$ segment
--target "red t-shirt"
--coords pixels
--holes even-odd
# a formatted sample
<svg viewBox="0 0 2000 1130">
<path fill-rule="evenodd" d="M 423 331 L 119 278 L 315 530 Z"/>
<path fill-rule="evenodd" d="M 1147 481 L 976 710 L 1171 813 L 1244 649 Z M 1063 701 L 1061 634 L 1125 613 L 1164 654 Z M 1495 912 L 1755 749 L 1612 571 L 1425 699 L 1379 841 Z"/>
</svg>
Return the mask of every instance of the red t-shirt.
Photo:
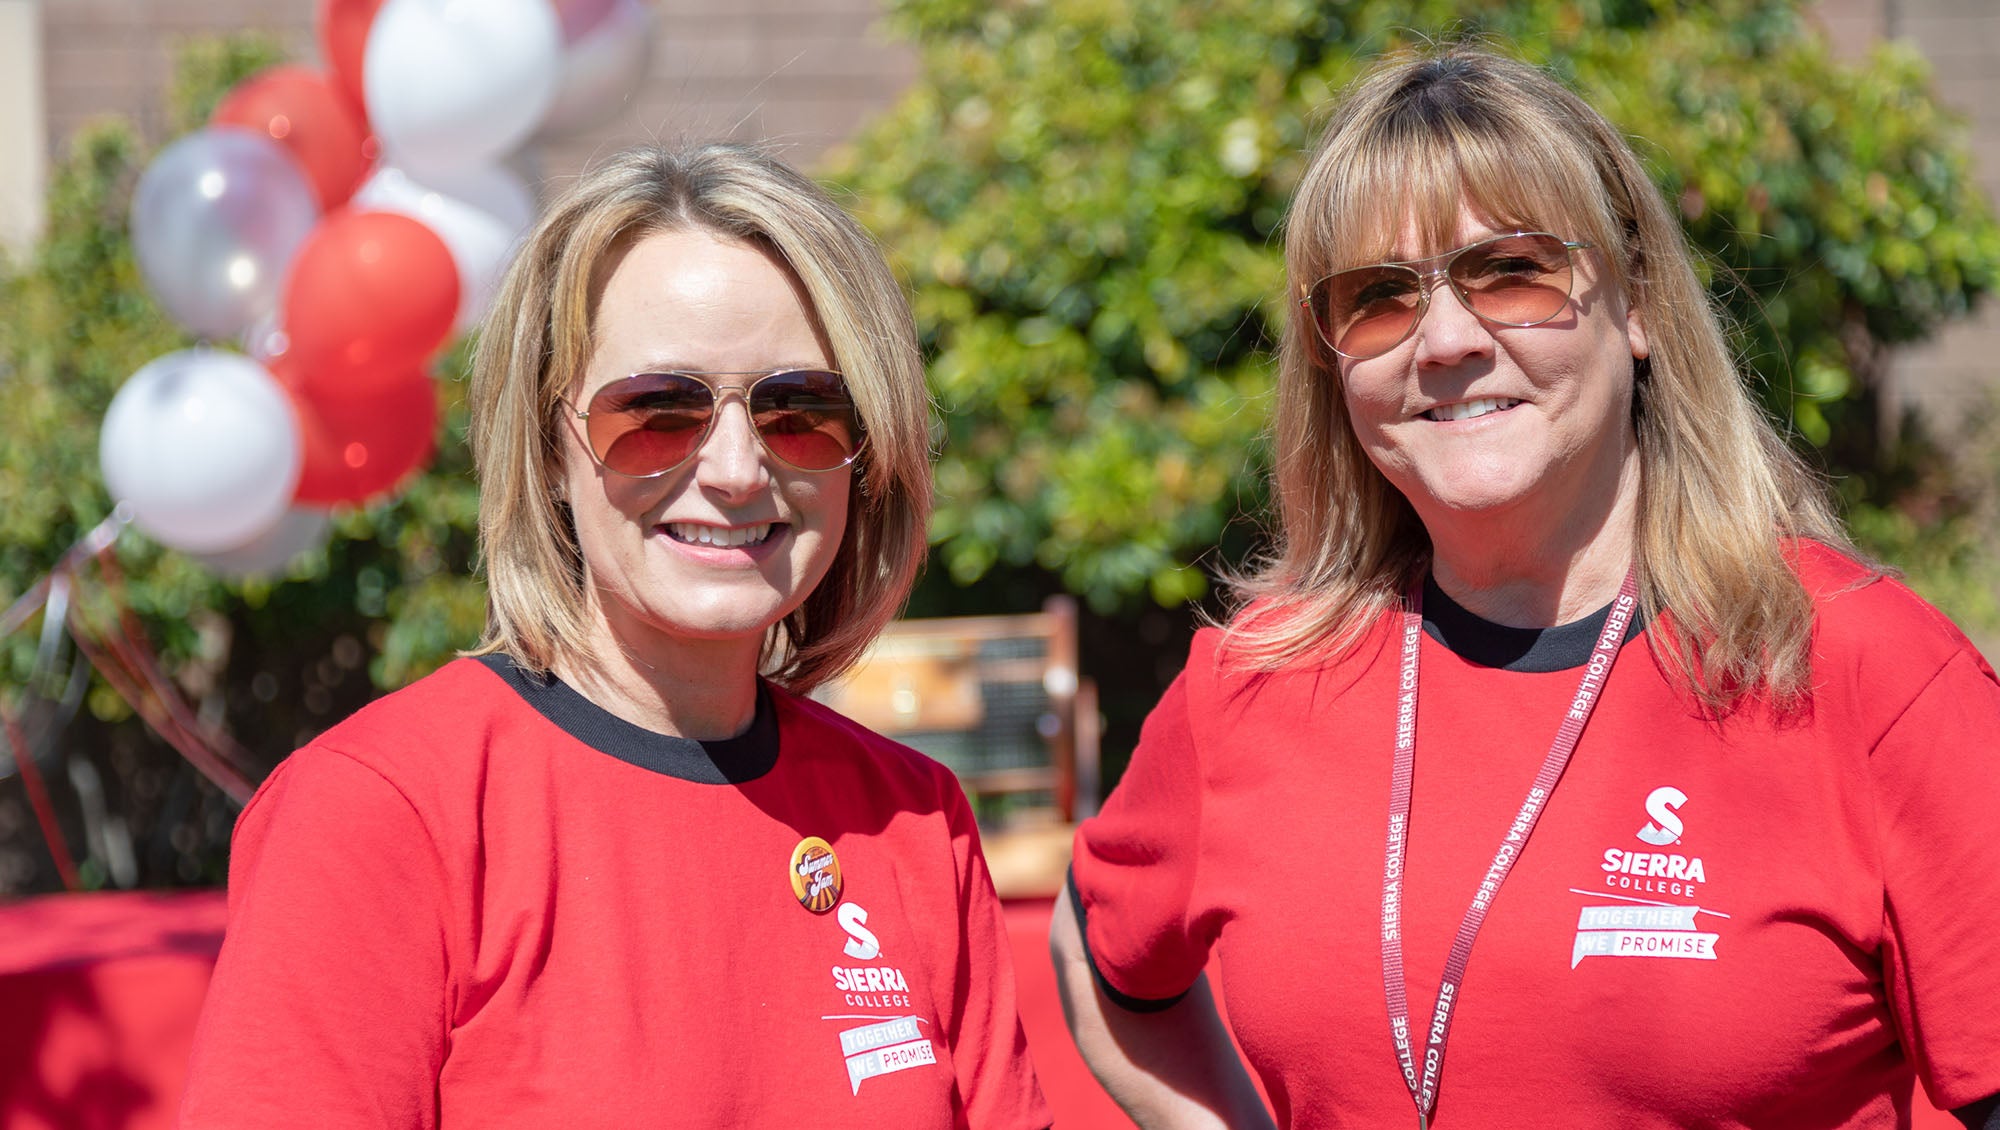
<svg viewBox="0 0 2000 1130">
<path fill-rule="evenodd" d="M 1784 722 L 1754 709 L 1716 725 L 1665 681 L 1641 635 L 1622 650 L 1573 759 L 1485 920 L 1455 1007 L 1435 1122 L 1443 1127 L 1907 1127 L 1915 1078 L 1947 1109 L 2000 1093 L 2000 833 L 2000 689 L 1990 668 L 1944 618 L 1894 581 L 1869 582 L 1853 563 L 1812 547 L 1800 570 L 1818 605 L 1812 711 Z M 1217 671 L 1215 632 L 1198 636 L 1187 669 L 1150 718 L 1132 765 L 1102 813 L 1077 834 L 1074 879 L 1094 965 L 1118 994 L 1155 1001 L 1186 990 L 1214 947 L 1234 1032 L 1288 1127 L 1392 1126 L 1415 1120 L 1389 1032 L 1380 934 L 1399 648 L 1392 616 L 1344 660 L 1258 680 Z M 1544 633 L 1509 671 L 1500 655 L 1477 663 L 1423 638 L 1413 800 L 1401 901 L 1412 1028 L 1427 1033 L 1450 942 L 1560 723 L 1601 618 Z M 1489 625 L 1477 651 L 1515 637 Z"/>
<path fill-rule="evenodd" d="M 502 661 L 463 661 L 372 705 L 282 763 L 243 812 L 233 841 L 228 932 L 198 1031 L 183 1126 L 1046 1127 L 1052 1119 L 1036 1086 L 1017 1012 L 1004 929 L 963 792 L 946 769 L 813 703 L 765 686 L 752 731 L 733 741 L 702 743 L 663 737 L 618 720 L 556 681 L 540 686 Z"/>
</svg>

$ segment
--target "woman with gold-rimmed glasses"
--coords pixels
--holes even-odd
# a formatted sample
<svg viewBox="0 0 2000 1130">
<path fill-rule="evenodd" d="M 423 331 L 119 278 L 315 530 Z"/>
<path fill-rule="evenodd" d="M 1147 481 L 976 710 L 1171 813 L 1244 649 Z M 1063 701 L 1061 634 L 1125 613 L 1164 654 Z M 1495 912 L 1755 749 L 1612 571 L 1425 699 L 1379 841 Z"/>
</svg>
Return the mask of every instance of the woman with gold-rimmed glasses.
<svg viewBox="0 0 2000 1130">
<path fill-rule="evenodd" d="M 1077 1043 L 1112 1094 L 1146 1127 L 1268 1124 L 1229 1037 L 1232 1032 L 1287 1127 L 1907 1127 L 1914 1086 L 1973 1126 L 1990 1125 L 2000 1082 L 2000 944 L 1982 908 L 2000 906 L 2000 839 L 1989 831 L 2000 780 L 2000 689 L 1985 661 L 1939 614 L 1854 552 L 1816 483 L 1747 396 L 1675 220 L 1621 135 L 1541 70 L 1478 50 L 1450 47 L 1383 63 L 1360 81 L 1330 122 L 1293 201 L 1285 249 L 1296 302 L 1282 341 L 1276 404 L 1278 539 L 1228 626 L 1202 632 L 1101 816 L 1083 825 L 1052 941 Z M 1219 1024 L 1202 969 L 1218 958 L 1231 1031 Z"/>
<path fill-rule="evenodd" d="M 968 805 L 950 772 L 802 697 L 853 662 L 902 603 L 926 549 L 929 405 L 908 305 L 875 245 L 820 188 L 753 149 L 630 150 L 585 176 L 543 217 L 507 278 L 480 340 L 469 397 L 489 603 L 486 638 L 470 656 L 369 707 L 286 760 L 244 812 L 233 843 L 229 932 L 197 1038 L 184 1126 L 1046 1127 L 1050 1120 L 1025 1053 L 1005 936 Z"/>
</svg>

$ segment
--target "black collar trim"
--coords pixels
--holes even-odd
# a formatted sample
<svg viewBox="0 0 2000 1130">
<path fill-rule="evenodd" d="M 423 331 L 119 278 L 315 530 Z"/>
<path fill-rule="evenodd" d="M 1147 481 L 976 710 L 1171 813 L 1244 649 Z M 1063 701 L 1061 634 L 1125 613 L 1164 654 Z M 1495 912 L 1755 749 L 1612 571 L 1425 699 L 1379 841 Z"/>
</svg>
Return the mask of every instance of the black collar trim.
<svg viewBox="0 0 2000 1130">
<path fill-rule="evenodd" d="M 1574 669 L 1584 666 L 1597 642 L 1610 611 L 1610 603 L 1582 619 L 1567 624 L 1541 629 L 1507 627 L 1484 620 L 1455 602 L 1427 574 L 1423 590 L 1423 626 L 1426 634 L 1461 658 L 1478 665 L 1517 672 L 1542 673 Z M 1635 621 L 1627 635 L 1629 641 L 1645 629 L 1643 621 Z"/>
<path fill-rule="evenodd" d="M 656 733 L 611 714 L 550 673 L 542 675 L 520 666 L 509 656 L 488 653 L 474 658 L 501 677 L 531 708 L 578 741 L 598 751 L 649 771 L 699 784 L 741 784 L 762 777 L 775 766 L 779 755 L 779 728 L 769 688 L 760 680 L 754 717 L 749 730 L 737 737 L 713 741 L 701 741 Z"/>
</svg>

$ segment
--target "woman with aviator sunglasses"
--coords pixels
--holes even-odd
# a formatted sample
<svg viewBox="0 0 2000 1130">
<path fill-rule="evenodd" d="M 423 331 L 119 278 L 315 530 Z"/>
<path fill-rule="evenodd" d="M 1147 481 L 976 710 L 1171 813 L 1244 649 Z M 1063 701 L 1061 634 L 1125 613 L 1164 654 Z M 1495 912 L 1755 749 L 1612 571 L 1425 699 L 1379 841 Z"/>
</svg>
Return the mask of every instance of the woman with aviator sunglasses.
<svg viewBox="0 0 2000 1130">
<path fill-rule="evenodd" d="M 234 834 L 229 931 L 197 1036 L 183 1125 L 848 1127 L 1037 1128 L 1050 1124 L 1018 1023 L 1005 935 L 968 805 L 950 772 L 803 697 L 854 662 L 903 601 L 927 547 L 929 406 L 909 307 L 874 243 L 820 188 L 755 149 L 631 150 L 579 179 L 529 235 L 481 334 L 469 396 L 490 615 L 484 641 L 467 657 L 361 711 L 283 762 L 245 811 Z"/>
<path fill-rule="evenodd" d="M 1970 1126 L 2000 1126 L 2000 946 L 1984 911 L 2000 904 L 2000 848 L 1989 814 L 2000 789 L 2000 687 L 1985 660 L 1935 611 L 1855 553 L 1814 480 L 1751 403 L 1669 210 L 1624 139 L 1580 99 L 1536 68 L 1461 46 L 1388 61 L 1361 79 L 1330 122 L 1293 201 L 1285 250 L 1297 300 L 1281 346 L 1275 428 L 1278 541 L 1229 625 L 1202 632 L 1102 814 L 1083 826 L 1051 941 L 1077 1044 L 1113 1095 L 1146 1127 L 1269 1124 L 1228 1035 L 1232 1032 L 1287 1126 L 1908 1127 L 1915 1085 Z M 1202 974 L 1218 957 L 1231 1030 L 1223 1030 Z"/>
</svg>

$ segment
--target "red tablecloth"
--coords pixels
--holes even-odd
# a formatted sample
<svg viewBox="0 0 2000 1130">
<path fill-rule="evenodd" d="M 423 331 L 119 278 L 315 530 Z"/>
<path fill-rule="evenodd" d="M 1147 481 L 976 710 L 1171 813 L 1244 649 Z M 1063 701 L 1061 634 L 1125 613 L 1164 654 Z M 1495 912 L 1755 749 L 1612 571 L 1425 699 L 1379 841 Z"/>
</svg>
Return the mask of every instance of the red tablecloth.
<svg viewBox="0 0 2000 1130">
<path fill-rule="evenodd" d="M 198 1008 L 223 933 L 225 901 L 219 892 L 52 895 L 0 906 L 0 1126 L 10 1130 L 162 1130 L 171 1127 Z M 1019 981 L 1022 1019 L 1040 1076 L 1061 1127 L 1120 1130 L 1131 1125 L 1092 1080 L 1065 1033 L 1045 943 L 1052 903 L 1048 899 L 1008 900 L 1006 912 Z M 1925 1108 L 1915 1118 L 1916 1130 L 1954 1130 L 1956 1120 Z"/>
<path fill-rule="evenodd" d="M 141 893 L 49 896 L 0 906 L 0 1125 L 14 1130 L 164 1130 L 173 1123 L 195 1021 L 223 933 L 226 906 L 219 891 L 184 894 Z"/>
<path fill-rule="evenodd" d="M 1133 1130 L 1134 1125 L 1096 1083 L 1068 1036 L 1056 991 L 1047 942 L 1053 899 L 1009 899 L 1004 904 L 1016 971 L 1021 1017 L 1042 1086 L 1056 1116 L 1057 1127 L 1117 1130 Z"/>
</svg>

